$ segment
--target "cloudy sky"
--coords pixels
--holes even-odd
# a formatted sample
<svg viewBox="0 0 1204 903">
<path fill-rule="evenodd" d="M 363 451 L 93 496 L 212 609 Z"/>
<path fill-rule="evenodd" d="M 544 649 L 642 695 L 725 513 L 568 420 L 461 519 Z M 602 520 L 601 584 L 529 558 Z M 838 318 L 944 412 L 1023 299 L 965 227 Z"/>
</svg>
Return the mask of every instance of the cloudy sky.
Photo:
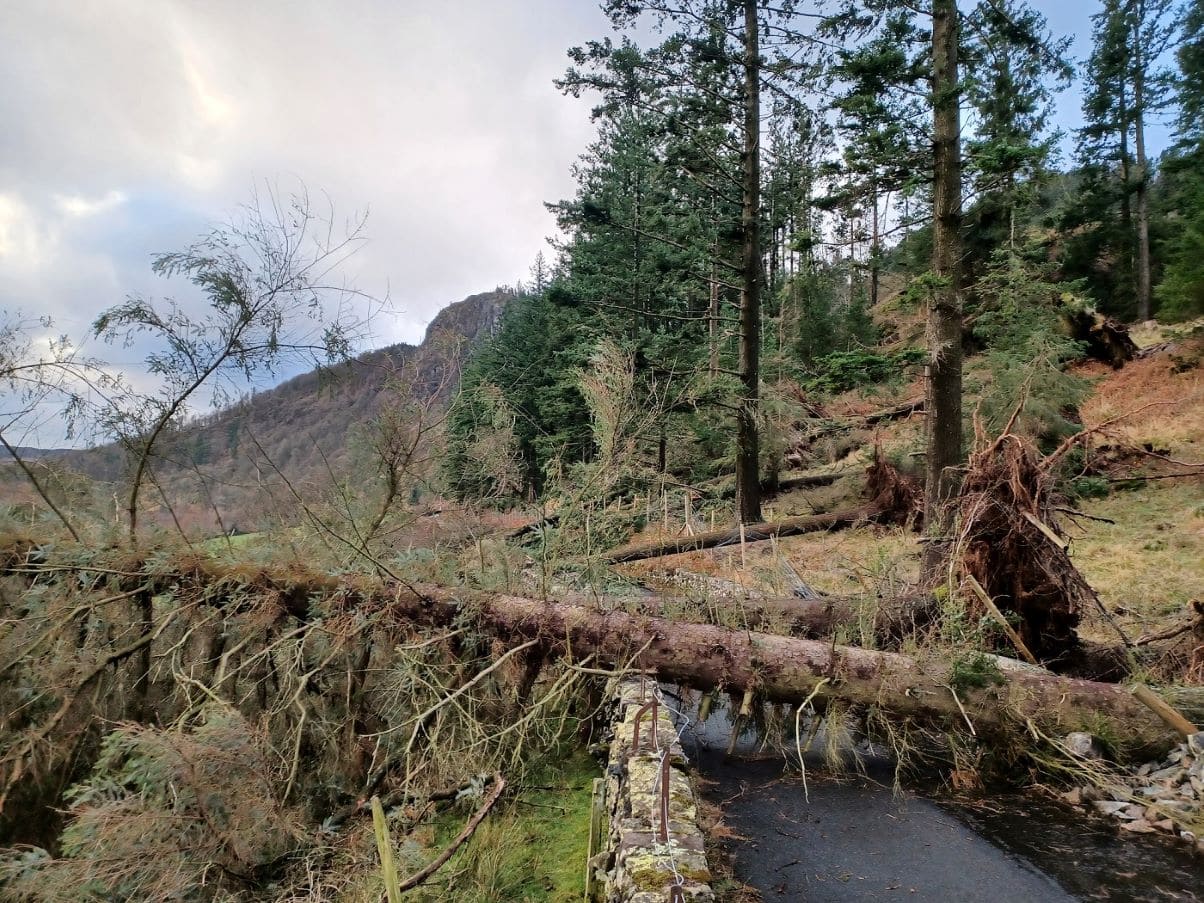
<svg viewBox="0 0 1204 903">
<path fill-rule="evenodd" d="M 97 312 L 134 292 L 162 294 L 165 287 L 148 271 L 151 253 L 178 248 L 248 199 L 256 185 L 275 184 L 286 192 L 298 185 L 329 195 L 341 215 L 368 209 L 370 243 L 352 262 L 347 273 L 363 291 L 390 296 L 396 311 L 375 321 L 376 345 L 417 338 L 438 309 L 469 294 L 523 278 L 554 226 L 542 203 L 571 194 L 570 166 L 591 136 L 587 103 L 560 96 L 551 81 L 566 68 L 565 48 L 605 34 L 608 25 L 592 0 L 80 0 L 0 0 L 0 271 L 0 309 L 52 316 L 62 331 L 80 335 Z M 1058 32 L 1080 35 L 1076 53 L 1084 54 L 1093 3 L 1038 0 Z M 1077 98 L 1066 97 L 1061 122 L 1075 125 Z"/>
<path fill-rule="evenodd" d="M 286 191 L 301 183 L 332 198 L 339 214 L 368 210 L 369 245 L 354 258 L 348 272 L 362 290 L 392 296 L 397 316 L 376 324 L 380 342 L 417 339 L 437 309 L 470 293 L 521 278 L 553 226 L 541 203 L 570 193 L 569 165 L 590 137 L 587 108 L 556 93 L 551 81 L 565 68 L 564 48 L 600 34 L 606 23 L 594 4 L 541 0 L 423 3 L 394 0 L 271 0 L 2 0 L 0 9 L 0 254 L 0 307 L 53 316 L 70 333 L 83 329 L 97 311 L 134 291 L 163 291 L 147 268 L 151 253 L 177 248 L 248 199 L 256 184 L 270 181 Z"/>
</svg>

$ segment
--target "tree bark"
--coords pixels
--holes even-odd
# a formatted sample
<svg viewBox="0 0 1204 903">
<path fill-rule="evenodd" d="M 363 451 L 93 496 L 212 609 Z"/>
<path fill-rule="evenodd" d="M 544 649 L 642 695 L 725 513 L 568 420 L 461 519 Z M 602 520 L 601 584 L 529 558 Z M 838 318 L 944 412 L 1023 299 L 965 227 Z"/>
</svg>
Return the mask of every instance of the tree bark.
<svg viewBox="0 0 1204 903">
<path fill-rule="evenodd" d="M 427 628 L 471 623 L 513 648 L 536 638 L 551 658 L 571 650 L 575 658 L 593 654 L 595 666 L 649 668 L 661 678 L 702 689 L 754 690 L 768 701 L 797 704 L 811 696 L 871 708 L 888 717 L 910 719 L 944 729 L 962 730 L 968 721 L 980 739 L 1037 731 L 1053 737 L 1077 730 L 1109 735 L 1122 755 L 1158 755 L 1176 743 L 1178 736 L 1122 686 L 1061 677 L 1037 670 L 994 669 L 1001 661 L 987 656 L 978 687 L 954 677 L 957 661 L 935 656 L 918 658 L 815 641 L 645 616 L 614 610 L 446 587 L 387 583 L 294 569 L 233 572 L 219 561 L 187 558 L 141 570 L 129 562 L 113 576 L 119 586 L 147 586 L 150 592 L 196 593 L 205 606 L 222 606 L 226 594 L 213 591 L 220 582 L 238 599 L 239 585 L 271 596 L 282 612 L 301 620 L 313 616 L 313 598 L 338 592 L 342 608 L 382 616 L 387 624 L 407 621 Z M 154 637 L 154 632 L 113 653 L 75 687 L 77 692 L 107 666 L 137 651 Z M 48 733 L 70 705 L 70 697 L 41 732 Z M 1169 696 L 1171 703 L 1190 713 L 1189 701 Z M 971 663 L 974 653 L 962 651 L 956 659 Z M 183 610 L 171 612 L 156 634 Z M 71 572 L 55 568 L 59 580 Z"/>
<path fill-rule="evenodd" d="M 774 522 L 757 522 L 741 527 L 698 533 L 694 535 L 634 544 L 611 550 L 603 558 L 610 563 L 622 563 L 674 554 L 748 542 L 762 541 L 774 537 L 797 535 L 812 532 L 844 529 L 863 522 L 872 521 L 884 514 L 881 509 L 871 506 L 841 512 L 792 518 Z"/>
<path fill-rule="evenodd" d="M 1137 17 L 1134 23 L 1133 43 L 1134 61 L 1134 108 L 1133 113 L 1136 166 L 1135 183 L 1137 246 L 1136 282 L 1137 319 L 1143 322 L 1150 319 L 1152 310 L 1152 300 L 1149 219 L 1149 176 L 1144 129 L 1145 123 L 1145 61 L 1142 56 L 1140 26 L 1142 17 Z"/>
<path fill-rule="evenodd" d="M 1122 755 L 1145 756 L 1161 754 L 1177 742 L 1178 736 L 1122 686 L 1061 677 L 1035 670 L 989 669 L 985 687 L 955 686 L 953 662 L 942 658 L 921 660 L 897 653 L 880 652 L 809 640 L 667 620 L 516 597 L 424 588 L 421 596 L 401 587 L 391 607 L 394 615 L 424 622 L 451 623 L 471 610 L 479 627 L 514 644 L 538 637 L 548 642 L 552 654 L 571 648 L 575 656 L 593 654 L 598 665 L 654 670 L 658 678 L 702 689 L 753 690 L 770 702 L 798 704 L 813 694 L 821 702 L 832 699 L 877 710 L 888 717 L 910 719 L 948 729 L 965 730 L 968 722 L 982 741 L 1032 729 L 1056 738 L 1072 731 L 1109 734 Z"/>
<path fill-rule="evenodd" d="M 1132 169 L 1129 152 L 1129 129 L 1130 117 L 1127 98 L 1127 83 L 1122 73 L 1117 90 L 1119 130 L 1119 144 L 1121 184 L 1121 229 L 1123 244 L 1122 259 L 1126 268 L 1124 275 L 1126 281 L 1132 280 L 1136 294 L 1136 270 L 1134 248 L 1134 234 L 1132 187 Z"/>
<path fill-rule="evenodd" d="M 742 287 L 740 301 L 740 336 L 739 369 L 742 390 L 737 422 L 737 444 L 736 467 L 737 492 L 736 507 L 738 520 L 744 523 L 756 523 L 762 519 L 760 499 L 758 422 L 759 416 L 760 289 L 761 273 L 759 223 L 760 219 L 760 63 L 757 6 L 756 0 L 744 0 L 745 25 L 744 40 L 744 127 L 742 212 Z"/>
<path fill-rule="evenodd" d="M 948 530 L 947 503 L 957 491 L 957 467 L 963 463 L 962 401 L 961 212 L 960 93 L 957 56 L 958 38 L 958 13 L 956 0 L 934 0 L 932 19 L 933 60 L 934 168 L 934 234 L 933 271 L 938 281 L 929 303 L 928 320 L 929 359 L 926 370 L 927 443 L 926 448 L 925 520 L 929 532 L 940 537 Z M 925 549 L 924 572 L 930 579 L 937 573 L 943 551 L 934 542 Z"/>
</svg>

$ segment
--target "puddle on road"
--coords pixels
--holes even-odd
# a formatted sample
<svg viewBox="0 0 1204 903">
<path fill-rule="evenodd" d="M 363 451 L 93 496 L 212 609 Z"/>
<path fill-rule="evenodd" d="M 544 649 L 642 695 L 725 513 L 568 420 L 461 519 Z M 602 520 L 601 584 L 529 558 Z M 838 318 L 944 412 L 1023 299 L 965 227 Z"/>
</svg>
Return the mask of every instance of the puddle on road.
<svg viewBox="0 0 1204 903">
<path fill-rule="evenodd" d="M 1020 794 L 1004 794 L 981 799 L 947 797 L 934 787 L 914 787 L 899 795 L 890 789 L 890 763 L 880 759 L 869 763 L 868 776 L 850 775 L 837 778 L 821 774 L 819 759 L 808 763 L 808 803 L 791 753 L 760 749 L 760 740 L 749 731 L 740 738 L 733 761 L 723 761 L 731 730 L 725 707 L 717 706 L 704 726 L 692 725 L 682 737 L 703 779 L 702 796 L 723 809 L 725 823 L 739 836 L 725 843 L 739 879 L 757 888 L 766 903 L 840 903 L 865 900 L 982 901 L 1060 903 L 1064 901 L 1204 901 L 1204 861 L 1166 841 L 1121 837 L 1113 824 L 1086 818 L 1054 802 Z"/>
</svg>

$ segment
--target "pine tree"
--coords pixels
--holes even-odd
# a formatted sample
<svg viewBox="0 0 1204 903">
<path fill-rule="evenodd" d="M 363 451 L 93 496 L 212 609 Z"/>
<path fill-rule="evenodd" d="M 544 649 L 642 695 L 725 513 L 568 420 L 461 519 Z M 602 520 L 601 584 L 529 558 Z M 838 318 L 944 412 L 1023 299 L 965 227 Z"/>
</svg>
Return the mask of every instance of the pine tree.
<svg viewBox="0 0 1204 903">
<path fill-rule="evenodd" d="M 1173 86 L 1174 101 L 1178 109 L 1174 146 L 1161 163 L 1160 178 L 1166 216 L 1175 222 L 1176 226 L 1163 249 L 1164 275 L 1154 293 L 1160 304 L 1159 315 L 1170 319 L 1185 318 L 1204 314 L 1204 1 L 1191 0 L 1183 11 L 1180 40 L 1176 55 L 1179 70 Z"/>
<path fill-rule="evenodd" d="M 979 5 L 968 22 L 964 44 L 966 60 L 966 98 L 972 118 L 972 134 L 966 142 L 967 184 L 974 202 L 968 214 L 972 227 L 969 231 L 968 252 L 970 268 L 987 264 L 994 248 L 1002 245 L 1014 250 L 1021 241 L 1016 229 L 1025 212 L 1038 201 L 1040 189 L 1048 177 L 1059 134 L 1050 129 L 1053 90 L 1067 84 L 1074 73 L 1066 57 L 1070 38 L 1054 39 L 1048 30 L 1044 16 L 1016 0 L 997 0 Z"/>
<path fill-rule="evenodd" d="M 1149 118 L 1169 103 L 1170 75 L 1159 63 L 1174 37 L 1173 0 L 1104 0 L 1102 10 L 1093 16 L 1093 51 L 1087 62 L 1083 110 L 1086 126 L 1078 132 L 1078 157 L 1087 174 L 1099 228 L 1107 228 L 1110 208 L 1119 205 L 1119 222 L 1114 240 L 1103 242 L 1123 260 L 1131 260 L 1133 302 L 1138 320 L 1149 319 L 1152 310 L 1149 193 L 1153 173 L 1147 150 L 1145 130 Z"/>
<path fill-rule="evenodd" d="M 874 23 L 871 33 L 860 37 L 852 46 L 837 49 L 826 73 L 833 93 L 831 104 L 836 117 L 835 129 L 842 146 L 840 159 L 828 168 L 833 188 L 819 203 L 829 209 L 842 209 L 849 229 L 845 238 L 850 265 L 856 260 L 855 245 L 865 236 L 868 277 L 868 301 L 871 308 L 878 303 L 883 242 L 890 215 L 898 211 L 900 199 L 912 196 L 921 185 L 916 173 L 925 172 L 931 145 L 925 101 L 914 88 L 924 81 L 926 50 L 914 11 L 889 9 Z M 863 229 L 851 228 L 857 218 L 868 221 Z M 851 302 L 856 274 L 849 272 Z M 909 228 L 906 220 L 899 228 Z"/>
<path fill-rule="evenodd" d="M 590 87 L 603 91 L 603 110 L 634 102 L 660 118 L 667 139 L 665 147 L 674 151 L 664 160 L 696 187 L 680 192 L 701 216 L 728 209 L 734 187 L 739 216 L 707 244 L 689 243 L 711 262 L 708 314 L 710 325 L 710 370 L 719 371 L 717 323 L 720 282 L 734 286 L 739 296 L 736 368 L 739 390 L 735 404 L 736 434 L 737 516 L 744 521 L 760 520 L 759 415 L 762 299 L 765 282 L 762 228 L 761 101 L 763 82 L 772 72 L 761 50 L 761 33 L 769 21 L 780 26 L 794 15 L 792 2 L 777 9 L 762 8 L 755 0 L 683 1 L 675 4 L 612 2 L 605 7 L 617 29 L 631 29 L 643 14 L 651 17 L 659 31 L 668 35 L 660 45 L 640 52 L 627 42 L 617 48 L 604 41 L 572 53 L 578 66 L 564 82 L 571 89 Z M 790 67 L 784 64 L 771 74 L 785 80 Z"/>
</svg>

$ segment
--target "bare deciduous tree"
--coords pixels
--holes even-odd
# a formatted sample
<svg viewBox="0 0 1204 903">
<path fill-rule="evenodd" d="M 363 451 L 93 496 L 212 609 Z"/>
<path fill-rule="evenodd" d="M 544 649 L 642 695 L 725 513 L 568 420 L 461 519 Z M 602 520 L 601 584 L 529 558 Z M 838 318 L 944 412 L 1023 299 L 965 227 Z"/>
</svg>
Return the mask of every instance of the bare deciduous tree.
<svg viewBox="0 0 1204 903">
<path fill-rule="evenodd" d="M 130 482 L 126 504 L 130 542 L 137 542 L 138 501 L 159 442 L 185 415 L 200 389 L 207 387 L 216 403 L 230 398 L 230 389 L 262 372 L 273 373 L 286 365 L 304 362 L 313 365 L 346 358 L 363 322 L 353 316 L 348 302 L 364 295 L 333 280 L 335 272 L 365 241 L 363 216 L 336 227 L 332 208 L 318 213 L 304 190 L 283 200 L 273 189 L 263 198 L 256 196 L 232 220 L 217 226 L 185 250 L 157 255 L 151 267 L 163 277 L 184 277 L 200 290 L 208 306 L 202 314 L 194 314 L 175 301 L 133 297 L 101 314 L 92 326 L 96 336 L 131 346 L 144 333 L 158 345 L 144 358 L 150 372 L 162 380 L 158 394 L 111 403 L 103 413 L 103 425 L 131 456 Z"/>
</svg>

